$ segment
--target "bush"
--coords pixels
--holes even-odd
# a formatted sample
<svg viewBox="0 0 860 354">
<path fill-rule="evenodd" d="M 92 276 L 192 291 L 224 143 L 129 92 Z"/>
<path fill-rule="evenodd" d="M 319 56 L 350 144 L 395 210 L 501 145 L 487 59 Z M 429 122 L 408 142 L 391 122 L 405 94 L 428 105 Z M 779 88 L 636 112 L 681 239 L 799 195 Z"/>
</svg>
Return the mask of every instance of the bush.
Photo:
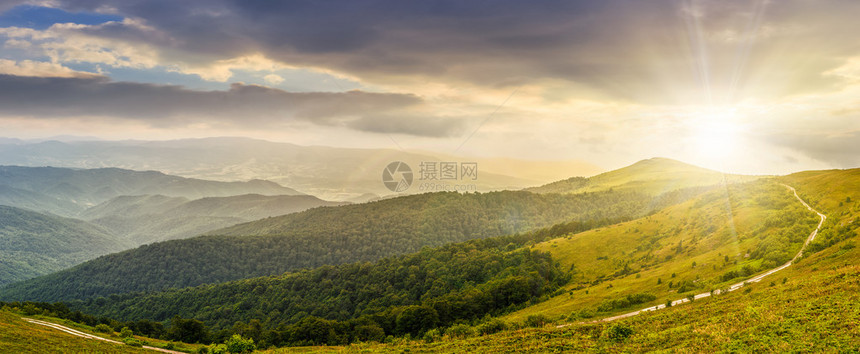
<svg viewBox="0 0 860 354">
<path fill-rule="evenodd" d="M 582 308 L 578 313 L 578 317 L 584 319 L 588 319 L 592 318 L 596 315 L 594 311 L 588 308 Z"/>
<path fill-rule="evenodd" d="M 497 333 L 506 330 L 508 327 L 507 323 L 499 319 L 493 319 L 489 321 L 478 326 L 477 330 L 481 335 L 485 335 Z"/>
<path fill-rule="evenodd" d="M 426 331 L 423 337 L 423 340 L 428 343 L 433 343 L 431 342 L 437 341 L 441 339 L 441 335 L 438 329 L 432 329 L 427 331 Z"/>
<path fill-rule="evenodd" d="M 230 353 L 248 353 L 252 352 L 257 349 L 253 339 L 249 339 L 243 338 L 241 335 L 235 334 L 225 342 L 226 350 Z"/>
<path fill-rule="evenodd" d="M 133 337 L 133 331 L 131 330 L 127 327 L 123 327 L 120 332 L 120 337 L 125 338 L 129 338 Z"/>
<path fill-rule="evenodd" d="M 525 327 L 542 327 L 551 322 L 548 317 L 542 314 L 538 314 L 536 315 L 530 315 L 526 318 L 525 323 Z"/>
<path fill-rule="evenodd" d="M 212 345 L 212 346 L 208 348 L 208 353 L 213 354 L 224 354 L 228 353 L 226 345 L 222 344 L 218 344 L 216 345 Z M 203 349 L 202 347 L 201 350 Z"/>
<path fill-rule="evenodd" d="M 95 327 L 95 331 L 102 333 L 113 333 L 113 331 L 111 327 L 105 324 L 99 324 Z"/>
<path fill-rule="evenodd" d="M 143 343 L 141 341 L 134 338 L 125 338 L 123 341 L 126 345 L 134 347 L 142 347 L 143 345 Z"/>
<path fill-rule="evenodd" d="M 474 329 L 470 326 L 466 324 L 457 324 L 450 327 L 446 330 L 446 334 L 452 337 L 457 338 L 466 338 L 471 336 L 475 333 Z"/>
<path fill-rule="evenodd" d="M 605 335 L 608 339 L 613 341 L 620 342 L 625 340 L 633 334 L 633 330 L 629 327 L 623 324 L 614 324 L 606 330 Z"/>
<path fill-rule="evenodd" d="M 354 333 L 356 339 L 363 342 L 375 341 L 376 342 L 381 342 L 384 340 L 385 336 L 384 330 L 378 325 L 375 323 L 371 323 L 371 324 L 355 326 Z"/>
</svg>

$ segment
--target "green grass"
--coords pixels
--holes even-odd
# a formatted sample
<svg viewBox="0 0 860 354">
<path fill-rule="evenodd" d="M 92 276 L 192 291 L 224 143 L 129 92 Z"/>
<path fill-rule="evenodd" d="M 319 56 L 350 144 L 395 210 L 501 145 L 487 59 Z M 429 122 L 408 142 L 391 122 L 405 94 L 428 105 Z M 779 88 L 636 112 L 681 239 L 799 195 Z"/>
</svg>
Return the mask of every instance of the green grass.
<svg viewBox="0 0 860 354">
<path fill-rule="evenodd" d="M 477 336 L 461 339 L 446 337 L 437 342 L 405 341 L 384 344 L 368 343 L 339 347 L 282 348 L 264 353 L 387 352 L 412 352 L 421 353 L 514 352 L 535 353 L 558 352 L 789 352 L 856 352 L 860 347 L 860 266 L 854 264 L 860 257 L 860 249 L 852 248 L 846 252 L 841 246 L 857 242 L 853 239 L 808 257 L 799 263 L 761 282 L 749 286 L 750 292 L 741 290 L 610 323 L 576 324 L 562 328 L 549 327 L 518 329 L 485 336 Z M 625 340 L 613 341 L 608 338 L 607 329 L 614 325 L 630 328 L 633 334 Z"/>
<path fill-rule="evenodd" d="M 4 308 L 0 310 L 0 352 L 33 353 L 59 352 L 66 353 L 137 353 L 141 352 L 150 353 L 155 351 L 75 336 L 53 328 L 28 322 L 21 318 L 33 318 L 57 324 L 83 332 L 104 338 L 122 342 L 123 338 L 116 333 L 102 333 L 97 331 L 92 327 L 67 320 L 42 315 L 26 316 L 16 309 Z M 140 341 L 147 346 L 162 348 L 171 348 L 176 351 L 189 352 L 195 352 L 204 345 L 168 341 L 135 335 L 134 338 Z"/>
<path fill-rule="evenodd" d="M 541 314 L 559 322 L 578 321 L 583 319 L 567 317 L 584 309 L 595 310 L 602 302 L 631 294 L 648 293 L 656 296 L 656 300 L 640 305 L 597 314 L 598 317 L 627 312 L 681 298 L 685 295 L 723 288 L 742 279 L 724 280 L 720 277 L 728 271 L 741 269 L 745 266 L 766 270 L 782 264 L 747 257 L 748 251 L 754 250 L 770 235 L 792 232 L 800 233 L 804 239 L 818 222 L 815 214 L 806 210 L 786 188 L 771 181 L 760 181 L 721 190 L 664 210 L 648 217 L 545 242 L 534 247 L 549 252 L 561 263 L 562 269 L 572 269 L 573 280 L 560 295 L 503 317 L 509 322 L 521 322 L 531 315 Z M 802 216 L 803 228 L 777 227 L 761 228 L 762 221 L 772 218 L 787 217 Z M 669 282 L 676 284 L 680 281 L 693 281 L 696 287 L 683 293 L 669 287 Z M 791 257 L 801 248 L 802 242 L 793 242 L 785 245 Z M 786 206 L 778 209 L 769 206 L 769 201 Z"/>
<path fill-rule="evenodd" d="M 654 195 L 685 188 L 716 185 L 727 182 L 732 183 L 749 181 L 760 178 L 759 176 L 732 175 L 691 165 L 675 160 L 664 158 L 653 158 L 640 161 L 630 166 L 600 174 L 589 178 L 575 177 L 528 189 L 527 190 L 538 193 L 580 193 L 613 190 L 634 191 Z"/>
<path fill-rule="evenodd" d="M 52 328 L 27 322 L 21 319 L 22 315 L 7 311 L 0 311 L 0 352 L 9 353 L 142 353 L 149 353 L 153 351 L 78 337 Z"/>
<path fill-rule="evenodd" d="M 857 229 L 848 231 L 848 237 L 818 252 L 809 252 L 792 266 L 740 290 L 609 323 L 575 323 L 567 327 L 521 328 L 490 335 L 461 338 L 446 336 L 435 342 L 395 340 L 391 343 L 358 344 L 344 347 L 287 348 L 271 351 L 275 353 L 302 352 L 446 352 L 454 353 L 477 352 L 745 352 L 857 352 L 860 347 L 860 250 L 857 246 Z M 565 264 L 580 262 L 581 279 L 594 278 L 618 268 L 609 257 L 603 264 L 585 261 L 637 246 L 638 234 L 661 233 L 667 224 L 682 228 L 681 235 L 721 221 L 715 205 L 691 203 L 694 207 L 679 205 L 647 218 L 550 241 L 536 246 L 551 251 Z M 687 259 L 663 262 L 659 267 L 642 270 L 639 278 L 629 275 L 611 280 L 612 288 L 599 285 L 566 293 L 507 316 L 507 321 L 515 323 L 527 315 L 540 313 L 561 316 L 573 308 L 596 305 L 600 300 L 624 293 L 651 290 L 655 279 L 675 272 L 679 278 L 696 274 L 704 278 L 707 269 L 696 270 L 686 266 L 695 258 L 698 264 L 713 262 L 708 247 L 695 247 Z M 846 203 L 844 199 L 860 191 L 860 170 L 812 172 L 792 175 L 777 180 L 793 185 L 813 206 L 828 215 L 832 225 L 852 224 L 860 211 L 856 205 Z M 751 243 L 759 237 L 759 225 L 776 211 L 754 206 L 755 196 L 741 196 L 736 193 L 729 201 L 734 229 L 738 235 L 750 234 Z M 632 335 L 621 341 L 612 340 L 608 334 L 611 326 L 631 329 Z M 691 220 L 708 220 L 706 224 L 696 224 Z M 712 237 L 702 237 L 703 246 Z M 666 238 L 668 246 L 676 239 Z M 583 296 L 586 289 L 594 296 Z M 735 248 L 746 250 L 742 243 Z M 766 197 L 757 200 L 767 203 Z"/>
</svg>

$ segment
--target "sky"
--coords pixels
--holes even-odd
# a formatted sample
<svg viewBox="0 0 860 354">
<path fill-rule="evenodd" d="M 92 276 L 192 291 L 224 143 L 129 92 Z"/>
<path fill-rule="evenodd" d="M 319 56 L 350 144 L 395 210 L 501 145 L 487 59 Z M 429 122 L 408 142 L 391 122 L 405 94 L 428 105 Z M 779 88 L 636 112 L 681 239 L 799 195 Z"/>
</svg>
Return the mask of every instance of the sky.
<svg viewBox="0 0 860 354">
<path fill-rule="evenodd" d="M 411 1 L 107 0 L 11 1 L 0 2 L 0 137 L 32 139 L 61 135 L 116 139 L 158 140 L 220 136 L 239 136 L 306 145 L 417 150 L 457 155 L 545 160 L 580 160 L 611 169 L 659 155 L 731 173 L 777 174 L 812 169 L 860 167 L 860 20 L 860 2 L 853 0 L 809 0 L 477 1 Z"/>
</svg>

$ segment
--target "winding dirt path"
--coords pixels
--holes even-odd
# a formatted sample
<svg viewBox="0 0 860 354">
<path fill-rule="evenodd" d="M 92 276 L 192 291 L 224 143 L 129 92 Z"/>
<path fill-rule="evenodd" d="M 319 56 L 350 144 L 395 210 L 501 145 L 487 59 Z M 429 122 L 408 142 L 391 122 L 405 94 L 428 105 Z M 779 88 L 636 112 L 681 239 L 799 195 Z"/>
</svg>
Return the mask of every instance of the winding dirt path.
<svg viewBox="0 0 860 354">
<path fill-rule="evenodd" d="M 743 287 L 747 284 L 759 282 L 766 277 L 782 270 L 792 265 L 796 260 L 802 256 L 804 251 L 817 235 L 826 219 L 825 215 L 814 209 L 801 199 L 793 187 L 783 184 L 787 188 L 792 191 L 797 200 L 804 205 L 807 209 L 816 213 L 820 217 L 820 221 L 815 229 L 807 238 L 804 244 L 794 258 L 786 263 L 778 267 L 739 283 L 734 284 L 727 288 L 725 292 L 735 291 Z M 620 319 L 631 317 L 647 311 L 654 311 L 666 308 L 666 303 L 623 314 L 605 318 L 596 321 L 582 322 L 583 323 L 589 323 L 608 322 Z M 718 289 L 712 293 L 708 292 L 695 295 L 693 300 L 709 297 L 712 295 L 718 295 L 724 292 Z M 687 298 L 671 301 L 672 306 L 690 302 Z M 565 324 L 557 326 L 559 328 L 569 326 L 573 324 Z"/>
<path fill-rule="evenodd" d="M 28 322 L 53 328 L 76 336 L 94 340 L 98 340 L 121 345 L 126 345 L 125 343 L 93 335 L 77 330 L 51 322 L 28 318 L 21 318 Z M 186 354 L 186 353 L 159 348 L 148 346 L 143 346 L 142 348 L 166 353 L 179 354 Z"/>
</svg>

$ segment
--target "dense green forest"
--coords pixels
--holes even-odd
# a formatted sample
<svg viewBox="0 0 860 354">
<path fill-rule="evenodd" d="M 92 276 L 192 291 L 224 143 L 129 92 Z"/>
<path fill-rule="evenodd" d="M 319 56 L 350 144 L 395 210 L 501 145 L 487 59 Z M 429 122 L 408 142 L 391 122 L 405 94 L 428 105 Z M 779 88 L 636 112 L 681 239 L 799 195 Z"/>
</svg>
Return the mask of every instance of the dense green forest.
<svg viewBox="0 0 860 354">
<path fill-rule="evenodd" d="M 415 254 L 386 258 L 374 264 L 364 263 L 322 267 L 278 276 L 257 278 L 157 293 L 115 295 L 82 301 L 71 301 L 69 306 L 27 303 L 9 304 L 34 313 L 47 313 L 91 325 L 105 323 L 117 328 L 125 326 L 145 335 L 193 342 L 221 341 L 233 334 L 241 334 L 263 345 L 342 344 L 358 341 L 381 340 L 388 335 L 418 336 L 429 330 L 511 311 L 552 293 L 569 279 L 548 253 L 522 247 L 537 241 L 591 228 L 598 224 L 571 222 L 527 233 L 452 244 L 433 249 L 427 248 Z M 195 335 L 179 336 L 173 327 L 196 326 Z"/>
<path fill-rule="evenodd" d="M 46 215 L 26 210 L 0 205 L 0 286 L 10 283 L 57 271 L 96 257 L 127 248 L 127 244 L 117 239 L 100 227 L 78 220 Z"/>
<path fill-rule="evenodd" d="M 303 268 L 378 260 L 386 256 L 416 252 L 425 247 L 509 234 L 569 221 L 618 220 L 631 219 L 690 198 L 701 193 L 706 189 L 689 189 L 672 192 L 657 198 L 631 192 L 606 192 L 571 195 L 546 194 L 542 195 L 525 192 L 504 192 L 463 194 L 448 192 L 422 194 L 357 205 L 317 208 L 294 214 L 266 219 L 231 228 L 224 232 L 248 235 L 266 233 L 270 236 L 209 236 L 158 243 L 102 257 L 67 270 L 0 289 L 0 299 L 15 300 L 50 301 L 77 299 L 136 291 L 155 291 L 278 274 Z"/>
</svg>

